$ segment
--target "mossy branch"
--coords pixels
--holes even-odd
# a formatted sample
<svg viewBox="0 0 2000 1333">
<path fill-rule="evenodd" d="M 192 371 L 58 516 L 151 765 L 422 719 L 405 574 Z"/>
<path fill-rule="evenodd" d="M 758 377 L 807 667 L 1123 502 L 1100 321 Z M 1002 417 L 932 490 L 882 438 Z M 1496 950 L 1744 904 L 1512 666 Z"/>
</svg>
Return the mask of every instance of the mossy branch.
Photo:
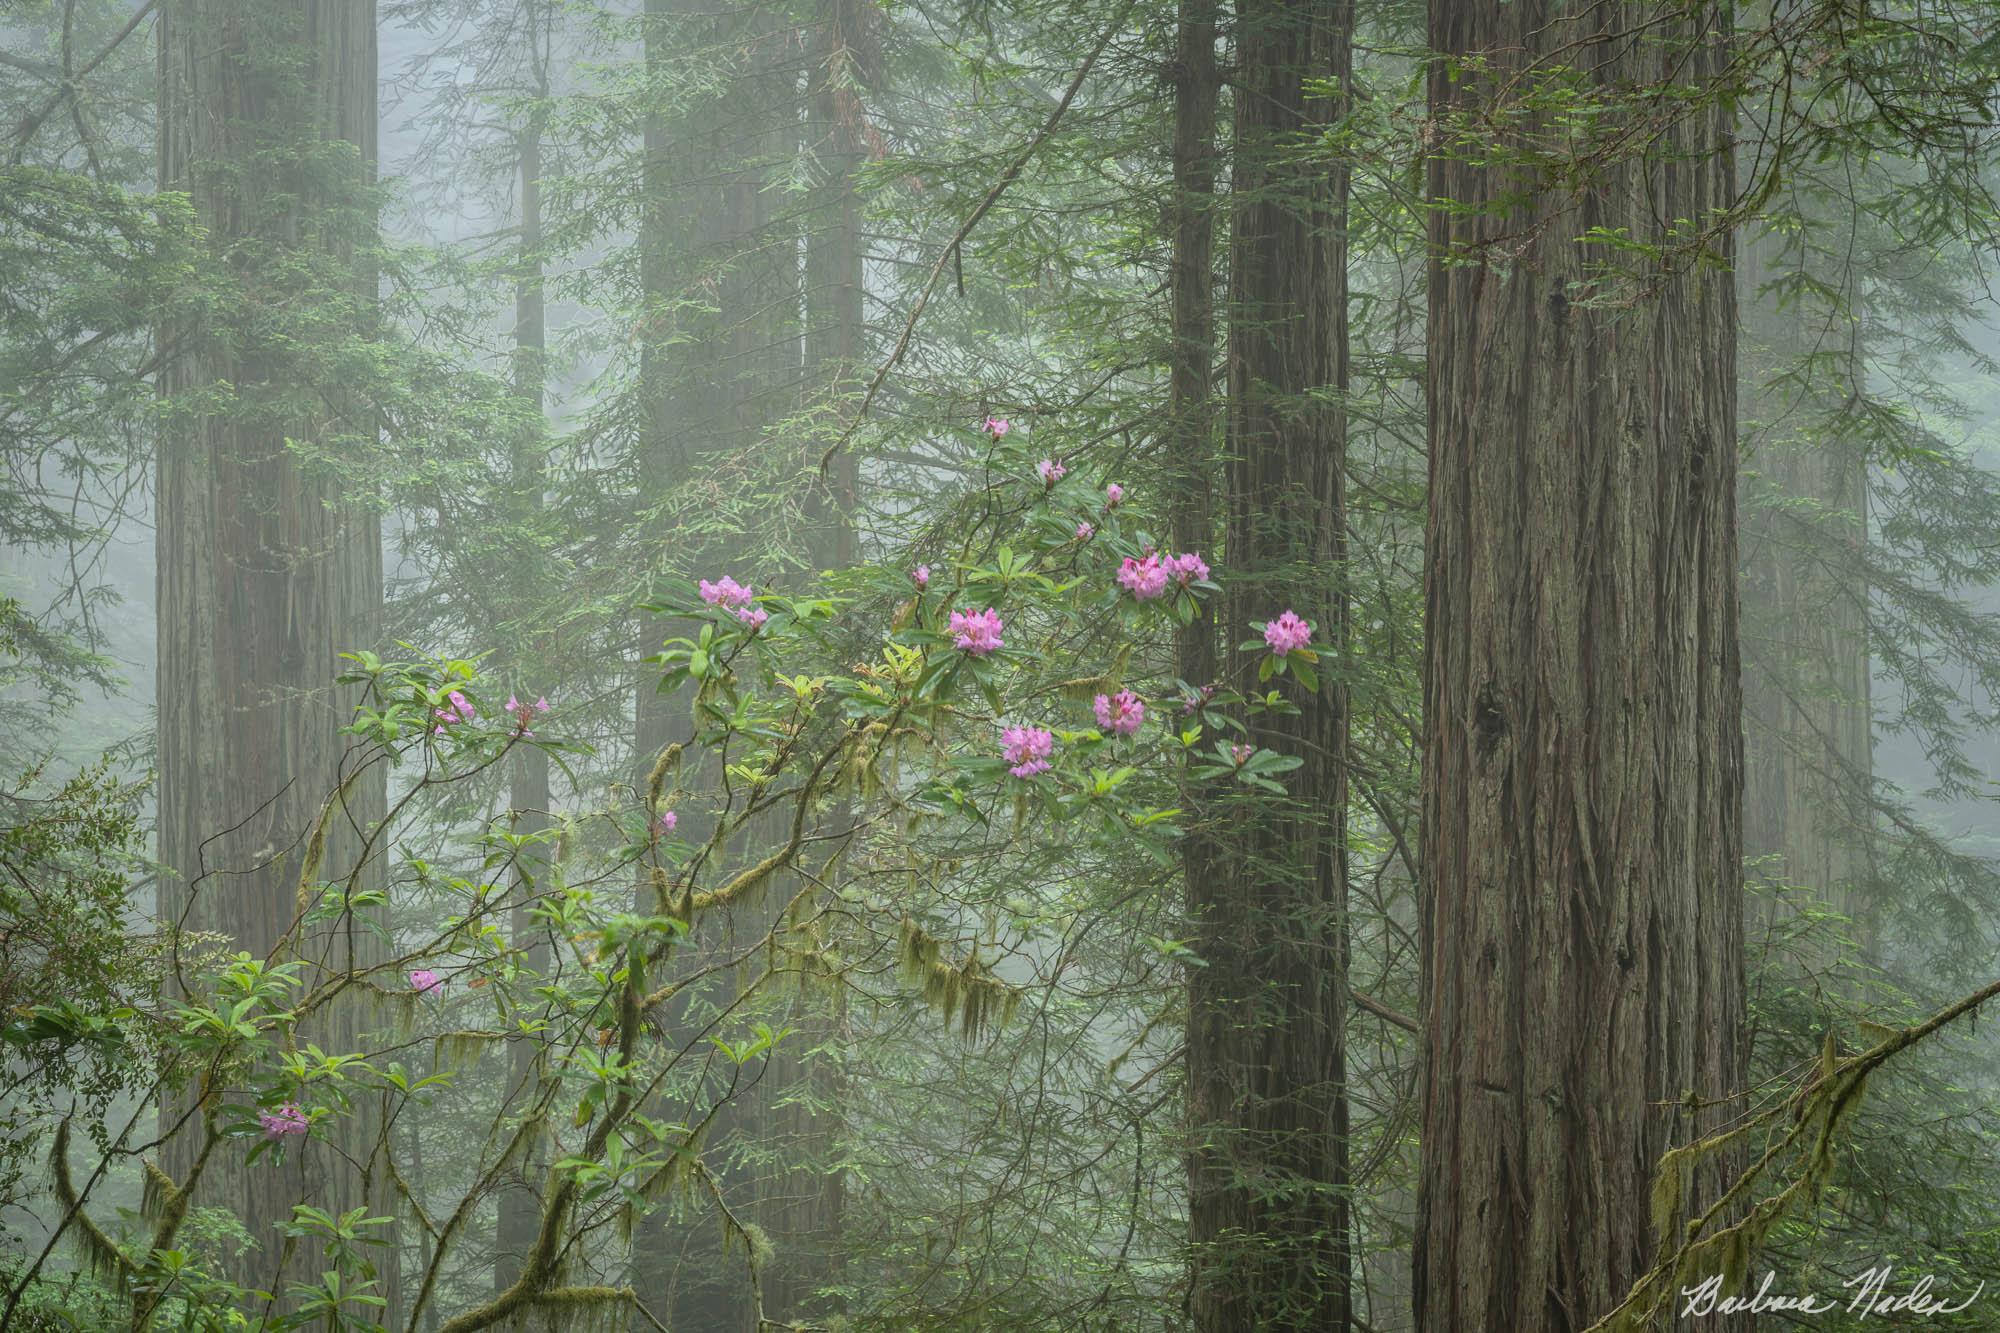
<svg viewBox="0 0 2000 1333">
<path fill-rule="evenodd" d="M 432 1296 L 452 1241 L 470 1218 L 482 1193 L 479 1189 L 468 1190 L 441 1230 L 431 1229 L 438 1245 L 422 1277 L 416 1299 L 410 1310 L 410 1325 L 413 1329 Z M 517 1158 L 540 1129 L 539 1116 L 524 1116 L 514 1135 L 493 1166 L 485 1174 L 489 1181 Z M 405 1199 L 415 1206 L 416 1202 L 398 1171 L 392 1175 Z"/>
<path fill-rule="evenodd" d="M 347 799 L 354 784 L 366 770 L 365 766 L 356 766 L 340 783 L 321 807 L 305 848 L 295 893 L 295 917 L 269 956 L 273 962 L 280 961 L 291 946 L 293 936 L 311 909 L 314 896 L 312 886 L 323 861 L 329 828 L 335 812 L 346 808 Z"/>
<path fill-rule="evenodd" d="M 49 1161 L 56 1199 L 75 1228 L 88 1267 L 93 1276 L 111 1281 L 120 1293 L 127 1291 L 139 1268 L 116 1242 L 96 1224 L 87 1212 L 71 1178 L 68 1161 L 69 1123 L 64 1119 L 56 1128 Z"/>
<path fill-rule="evenodd" d="M 582 1289 L 555 1287 L 568 1223 L 579 1185 L 575 1172 L 552 1173 L 553 1184 L 546 1195 L 536 1237 L 516 1281 L 490 1301 L 459 1314 L 441 1326 L 438 1333 L 473 1333 L 503 1321 L 519 1310 L 545 1303 L 551 1295 Z M 622 1067 L 630 1067 L 641 1030 L 645 984 L 643 961 L 637 951 L 627 951 L 627 977 L 620 997 L 618 1046 Z M 579 1156 L 592 1161 L 602 1154 L 610 1137 L 633 1110 L 637 1100 L 630 1085 L 622 1087 L 588 1137 Z M 419 1303 L 427 1296 L 438 1265 L 434 1262 Z M 619 1297 L 628 1301 L 634 1298 L 628 1290 Z"/>
<path fill-rule="evenodd" d="M 1689 1275 L 1720 1271 L 1727 1284 L 1741 1281 L 1751 1254 L 1779 1220 L 1803 1201 L 1811 1201 L 1836 1164 L 1835 1141 L 1842 1125 L 1858 1105 L 1868 1078 L 1885 1063 L 2000 994 L 1998 980 L 1952 1003 L 1922 1023 L 1897 1031 L 1863 1052 L 1841 1058 L 1830 1034 L 1818 1068 L 1794 1095 L 1734 1128 L 1669 1152 L 1662 1157 L 1653 1193 L 1654 1219 L 1663 1245 L 1680 1217 L 1684 1178 L 1695 1164 L 1790 1112 L 1792 1125 L 1699 1216 L 1687 1223 L 1683 1239 L 1639 1279 L 1621 1304 L 1589 1327 L 1585 1333 L 1617 1333 L 1646 1328 Z M 1716 1225 L 1782 1157 L 1804 1144 L 1797 1160 L 1797 1174 L 1782 1189 L 1751 1206 L 1742 1220 L 1727 1226 Z"/>
</svg>

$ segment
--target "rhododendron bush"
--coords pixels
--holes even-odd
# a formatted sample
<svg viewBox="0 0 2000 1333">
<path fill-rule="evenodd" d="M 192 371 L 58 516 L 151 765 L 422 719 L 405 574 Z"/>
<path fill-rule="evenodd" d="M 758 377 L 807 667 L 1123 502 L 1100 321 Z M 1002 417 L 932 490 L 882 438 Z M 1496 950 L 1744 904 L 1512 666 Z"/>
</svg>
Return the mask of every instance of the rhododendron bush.
<svg viewBox="0 0 2000 1333">
<path fill-rule="evenodd" d="M 1163 556 L 1143 524 L 1144 491 L 1023 467 L 1023 521 L 966 533 L 962 542 L 788 589 L 756 569 L 704 570 L 660 585 L 646 610 L 672 629 L 646 663 L 650 685 L 686 712 L 685 734 L 644 759 L 641 779 L 527 832 L 517 810 L 461 816 L 458 837 L 418 854 L 417 827 L 532 747 L 563 767 L 589 755 L 565 734 L 564 692 L 492 680 L 477 659 L 353 654 L 347 683 L 363 692 L 350 727 L 349 771 L 387 764 L 399 794 L 354 871 L 325 880 L 319 849 L 344 808 L 330 792 L 301 877 L 293 928 L 267 958 L 180 942 L 187 991 L 166 1016 L 174 1056 L 159 1073 L 184 1110 L 167 1131 L 199 1142 L 192 1171 L 359 1172 L 349 1211 L 299 1205 L 291 1249 L 320 1249 L 319 1282 L 284 1280 L 287 1307 L 365 1324 L 381 1301 L 383 1241 L 421 1260 L 401 1285 L 456 1330 L 497 1325 L 537 1307 L 625 1303 L 612 1244 L 659 1210 L 718 1219 L 754 1292 L 769 1244 L 730 1204 L 709 1139 L 720 1113 L 777 1059 L 817 1058 L 808 1031 L 851 996 L 930 1011 L 964 1040 L 984 1040 L 1057 978 L 1074 907 L 1027 884 L 981 883 L 962 867 L 1022 847 L 1117 850 L 1170 866 L 1180 784 L 1220 778 L 1267 790 L 1298 760 L 1232 741 L 1245 708 L 1287 708 L 1281 691 L 1252 701 L 1142 668 L 1174 625 L 1205 614 L 1212 572 L 1197 554 Z M 90 1180 L 62 1180 L 95 1258 L 145 1308 L 187 1317 L 278 1294 L 278 1271 L 246 1269 L 192 1240 L 184 1200 L 195 1182 L 159 1174 L 156 1153 L 142 1149 L 156 1183 L 146 1231 L 120 1239 L 99 1223 Z M 473 1309 L 439 1309 L 437 1285 L 473 1237 L 472 1207 L 498 1189 L 526 1187 L 537 1201 L 532 1240 L 516 1277 Z M 443 1196 L 413 1190 L 416 1132 L 443 1117 L 481 1147 Z M 1300 674 L 1305 630 L 1283 629 L 1271 644 Z M 511 1069 L 499 1097 L 472 1076 L 484 1064 Z M 725 946 L 693 947 L 713 921 L 730 922 Z M 997 460 L 1008 458 L 1005 423 L 986 425 Z M 726 1001 L 714 1000 L 714 973 L 731 977 Z"/>
</svg>

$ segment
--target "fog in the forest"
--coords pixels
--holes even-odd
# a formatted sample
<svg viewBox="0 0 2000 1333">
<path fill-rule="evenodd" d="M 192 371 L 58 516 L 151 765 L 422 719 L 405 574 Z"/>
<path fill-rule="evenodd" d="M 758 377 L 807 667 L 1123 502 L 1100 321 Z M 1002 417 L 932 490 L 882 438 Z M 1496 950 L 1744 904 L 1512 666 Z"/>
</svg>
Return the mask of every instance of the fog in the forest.
<svg viewBox="0 0 2000 1333">
<path fill-rule="evenodd" d="M 2000 1327 L 2000 834 L 2000 306 L 1992 296 L 2000 63 L 1983 6 L 1271 0 L 892 5 L 864 0 L 16 0 L 0 27 L 0 1328 L 1398 1331 Z"/>
</svg>

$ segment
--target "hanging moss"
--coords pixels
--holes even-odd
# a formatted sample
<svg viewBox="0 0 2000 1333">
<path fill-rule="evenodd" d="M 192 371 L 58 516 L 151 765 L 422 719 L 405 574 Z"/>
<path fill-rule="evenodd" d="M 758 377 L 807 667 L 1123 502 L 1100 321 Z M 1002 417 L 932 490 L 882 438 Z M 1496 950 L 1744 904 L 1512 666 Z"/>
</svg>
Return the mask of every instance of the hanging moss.
<svg viewBox="0 0 2000 1333">
<path fill-rule="evenodd" d="M 1087 703 L 1100 693 L 1113 693 L 1122 688 L 1132 652 L 1131 645 L 1127 644 L 1120 648 L 1112 663 L 1104 672 L 1090 676 L 1061 681 L 1057 686 L 1060 696 L 1066 701 Z"/>
<path fill-rule="evenodd" d="M 479 1030 L 453 1030 L 438 1034 L 433 1040 L 435 1063 L 442 1068 L 466 1068 L 477 1064 L 489 1046 L 504 1043 L 507 1039 L 507 1034 L 495 1031 Z"/>
<path fill-rule="evenodd" d="M 942 944 L 907 917 L 902 924 L 899 942 L 899 964 L 905 980 L 918 987 L 925 1003 L 943 1016 L 947 1024 L 958 1019 L 963 1037 L 974 1041 L 989 1030 L 1010 1023 L 1019 1004 L 1020 992 L 997 978 L 974 952 L 956 967 L 944 960 Z"/>
<path fill-rule="evenodd" d="M 665 781 L 669 773 L 677 772 L 685 743 L 676 742 L 664 747 L 649 773 L 647 783 L 647 799 L 649 808 L 658 814 Z"/>
<path fill-rule="evenodd" d="M 174 1203 L 179 1192 L 171 1178 L 151 1159 L 142 1159 L 143 1180 L 140 1214 L 147 1221 L 157 1222 Z"/>
<path fill-rule="evenodd" d="M 93 1277 L 110 1284 L 122 1295 L 128 1292 L 136 1267 L 118 1244 L 98 1226 L 83 1207 L 74 1187 L 68 1164 L 69 1126 L 65 1120 L 57 1126 L 50 1156 L 51 1173 L 56 1199 L 72 1220 L 69 1234 L 76 1238 L 88 1270 Z M 149 1177 L 148 1188 L 154 1188 Z"/>
</svg>

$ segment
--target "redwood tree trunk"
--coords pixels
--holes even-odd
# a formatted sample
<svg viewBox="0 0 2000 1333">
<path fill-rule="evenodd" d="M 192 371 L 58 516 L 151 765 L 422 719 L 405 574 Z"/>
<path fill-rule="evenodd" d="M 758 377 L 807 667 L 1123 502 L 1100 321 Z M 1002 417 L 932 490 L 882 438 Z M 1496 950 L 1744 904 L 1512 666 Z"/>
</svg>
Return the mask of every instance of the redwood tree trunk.
<svg viewBox="0 0 2000 1333">
<path fill-rule="evenodd" d="M 845 421 L 843 405 L 858 390 L 865 349 L 864 254 L 856 171 L 864 157 L 868 113 L 864 97 L 880 85 L 879 12 L 873 0 L 821 0 L 809 30 L 805 146 L 820 172 L 804 222 L 804 404 L 823 430 L 809 433 L 803 455 L 813 558 L 820 568 L 846 568 L 856 559 L 853 517 L 858 477 L 853 455 L 844 450 L 830 461 L 823 484 L 815 471 L 821 449 Z M 777 1323 L 816 1322 L 838 1309 L 819 1294 L 840 1281 L 845 1173 L 830 1167 L 844 1130 L 843 1105 L 847 1093 L 839 1053 L 850 1038 L 843 985 L 800 985 L 779 1018 L 793 1033 L 773 1052 L 759 1089 L 763 1102 L 755 1133 L 770 1163 L 758 1179 L 755 1213 L 778 1253 L 764 1280 L 764 1317 Z M 769 905 L 780 908 L 800 886 L 788 875 L 774 888 Z M 843 803 L 826 813 L 826 827 L 845 828 L 852 815 Z"/>
<path fill-rule="evenodd" d="M 1287 677 L 1276 685 L 1297 710 L 1251 709 L 1248 741 L 1302 759 L 1282 797 L 1226 795 L 1215 808 L 1227 822 L 1211 866 L 1191 876 L 1189 895 L 1203 967 L 1191 970 L 1189 1027 L 1191 1312 L 1196 1329 L 1346 1329 L 1350 1319 L 1349 1207 L 1344 1076 L 1346 694 L 1332 657 L 1316 690 Z M 1345 164 L 1312 152 L 1315 135 L 1343 112 L 1353 14 L 1345 0 L 1248 0 L 1237 7 L 1229 378 L 1225 633 L 1234 641 L 1290 606 L 1314 624 L 1318 648 L 1337 652 L 1346 619 L 1342 589 L 1344 413 L 1338 400 L 1346 381 Z M 1261 646 L 1227 654 L 1228 683 L 1254 695 Z M 1336 80 L 1335 97 L 1306 88 L 1307 80 Z"/>
<path fill-rule="evenodd" d="M 514 364 L 515 393 L 539 416 L 545 401 L 546 305 L 542 262 L 541 181 L 542 113 L 536 111 L 522 133 L 519 153 L 521 270 L 517 280 Z M 504 1291 L 517 1280 L 539 1232 L 542 1205 L 540 1186 L 547 1160 L 545 1146 L 538 1143 L 512 1171 L 496 1202 L 495 1292 Z M 531 745 L 518 743 L 510 760 L 509 799 L 514 832 L 525 837 L 550 828 L 551 772 L 547 753 Z M 552 956 L 547 931 L 535 929 L 531 906 L 548 859 L 542 848 L 533 847 L 519 851 L 510 928 L 514 941 L 527 940 L 526 966 L 539 973 L 547 970 Z M 516 502 L 528 519 L 543 508 L 542 459 L 537 431 L 515 450 L 512 465 Z M 541 1069 L 541 1043 L 533 1038 L 512 1040 L 506 1096 L 524 1109 L 534 1099 Z M 523 702 L 533 703 L 541 686 L 516 672 L 514 691 Z M 501 578 L 521 575 L 519 569 L 501 572 Z M 546 79 L 541 78 L 540 95 L 547 96 Z"/>
<path fill-rule="evenodd" d="M 1600 227 L 1659 245 L 1679 220 L 1704 222 L 1731 197 L 1731 152 L 1723 110 L 1644 96 L 1661 79 L 1698 87 L 1721 68 L 1726 44 L 1706 9 L 1441 0 L 1431 8 L 1431 47 L 1449 56 L 1485 54 L 1485 74 L 1434 66 L 1429 100 L 1442 145 L 1430 164 L 1431 225 L 1426 703 L 1421 889 L 1425 1047 L 1414 1300 L 1420 1330 L 1582 1329 L 1620 1300 L 1654 1253 L 1648 1191 L 1659 1154 L 1721 1120 L 1742 1084 L 1741 742 L 1735 585 L 1735 306 L 1726 233 L 1710 240 L 1723 264 L 1647 265 L 1639 295 L 1601 271 L 1617 254 L 1574 239 Z M 1622 96 L 1600 131 L 1674 108 L 1640 154 L 1598 162 L 1572 195 L 1529 168 L 1478 164 L 1546 145 L 1543 113 L 1491 115 L 1461 144 L 1456 134 L 1531 66 L 1544 75 L 1560 61 L 1590 94 Z M 1691 1197 L 1712 1203 L 1718 1166 L 1700 1173 Z"/>
<path fill-rule="evenodd" d="M 161 8 L 159 23 L 159 173 L 162 189 L 187 193 L 213 253 L 241 286 L 208 320 L 162 328 L 164 420 L 157 463 L 159 857 L 162 917 L 263 958 L 294 919 L 305 838 L 342 777 L 352 695 L 333 686 L 342 651 L 378 646 L 382 579 L 379 521 L 327 468 L 303 460 L 288 438 L 341 458 L 371 446 L 377 425 L 365 402 L 342 387 L 287 322 L 308 306 L 339 327 L 364 327 L 377 278 L 365 256 L 375 223 L 368 201 L 376 146 L 376 48 L 374 0 L 183 0 Z M 276 1290 L 277 1228 L 298 1201 L 338 1212 L 360 1200 L 361 1182 L 329 1145 L 297 1145 L 282 1168 L 266 1160 L 244 1170 L 241 1149 L 220 1148 L 205 1173 L 200 1201 L 233 1209 L 262 1248 L 244 1274 Z M 360 778 L 334 820 L 317 880 L 340 881 L 355 871 L 364 832 L 383 816 L 385 789 L 380 765 Z M 315 967 L 340 969 L 369 961 L 362 931 L 349 919 L 293 941 L 290 956 Z M 167 1125 L 185 1126 L 163 1149 L 164 1166 L 177 1180 L 185 1175 L 201 1140 L 200 1113 L 182 1096 L 163 1107 Z M 348 1011 L 325 1019 L 308 1036 L 330 1050 L 352 1050 L 360 1016 Z M 373 1145 L 364 1123 L 342 1147 L 364 1163 Z M 298 267 L 311 266 L 319 283 L 301 291 Z M 324 151 L 338 141 L 354 146 L 351 155 Z"/>
<path fill-rule="evenodd" d="M 1179 550 L 1198 550 L 1214 540 L 1214 475 L 1219 459 L 1210 386 L 1215 363 L 1214 306 L 1215 121 L 1219 83 L 1216 55 L 1217 0 L 1182 0 L 1177 33 L 1170 231 L 1169 463 L 1175 486 L 1174 539 Z M 1182 680 L 1197 689 L 1215 683 L 1217 670 L 1216 623 L 1204 615 L 1183 626 L 1177 640 L 1177 662 Z M 1183 842 L 1183 858 L 1189 883 L 1208 879 L 1214 853 L 1208 818 L 1196 819 Z"/>
<path fill-rule="evenodd" d="M 653 572 L 702 573 L 732 569 L 738 546 L 713 532 L 691 539 L 675 530 L 674 520 L 694 499 L 704 463 L 732 464 L 756 442 L 757 410 L 772 403 L 773 385 L 793 394 L 799 372 L 796 237 L 781 243 L 773 233 L 774 197 L 759 186 L 772 159 L 783 160 L 785 126 L 797 120 L 796 97 L 773 67 L 782 44 L 771 15 L 757 6 L 734 7 L 707 0 L 646 0 L 645 61 L 653 90 L 667 90 L 688 67 L 721 65 L 724 78 L 695 94 L 673 117 L 657 108 L 645 119 L 639 251 L 644 312 L 639 387 L 645 409 L 641 509 L 659 516 Z M 676 1221 L 662 1208 L 640 1221 L 633 1244 L 633 1285 L 647 1311 L 669 1325 L 736 1333 L 755 1322 L 742 1250 L 727 1247 L 718 1219 L 697 1213 Z M 692 735 L 685 699 L 658 696 L 654 667 L 637 669 L 634 788 L 642 793 L 661 750 Z M 721 1113 L 703 1141 L 704 1158 L 733 1206 L 750 1206 L 740 1173 L 728 1169 L 751 1097 L 743 1095 Z M 655 1019 L 673 1042 L 681 1042 L 733 977 L 683 988 Z M 708 964 L 737 923 L 719 919 L 701 925 L 672 965 L 694 973 Z M 662 637 L 690 632 L 689 624 L 641 617 L 639 653 L 656 652 Z M 699 844 L 713 831 L 706 811 L 680 810 L 679 836 Z M 679 777 L 687 790 L 702 790 L 704 776 L 698 751 L 687 759 Z M 638 911 L 656 912 L 655 889 L 643 874 L 637 887 Z M 687 1105 L 658 1113 L 684 1116 Z M 719 1078 L 702 1095 L 719 1095 Z"/>
</svg>

